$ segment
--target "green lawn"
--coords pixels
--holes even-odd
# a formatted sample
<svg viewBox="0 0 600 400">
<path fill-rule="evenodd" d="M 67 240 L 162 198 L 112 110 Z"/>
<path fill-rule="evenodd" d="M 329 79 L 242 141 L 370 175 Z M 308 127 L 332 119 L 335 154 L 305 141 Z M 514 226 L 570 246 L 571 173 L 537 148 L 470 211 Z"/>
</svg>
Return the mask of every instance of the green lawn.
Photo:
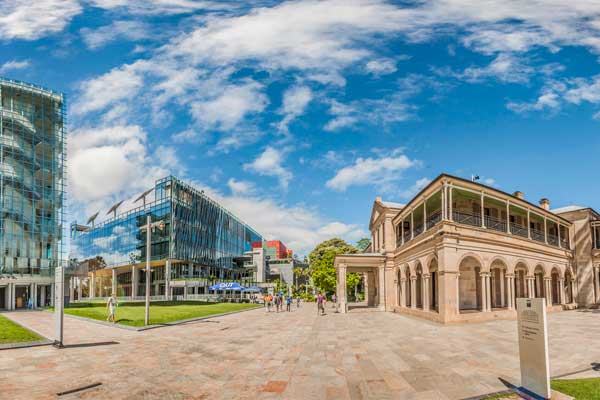
<svg viewBox="0 0 600 400">
<path fill-rule="evenodd" d="M 550 381 L 552 389 L 553 389 L 573 397 L 578 400 L 600 400 L 600 378 L 587 378 L 589 379 L 557 380 Z"/>
<path fill-rule="evenodd" d="M 36 334 L 26 329 L 6 318 L 0 315 L 0 344 L 6 344 L 24 342 L 29 342 L 40 341 L 44 339 Z"/>
<path fill-rule="evenodd" d="M 150 308 L 150 325 L 160 324 L 200 317 L 235 311 L 260 307 L 262 305 L 242 303 L 209 303 L 189 301 L 179 301 L 175 302 L 152 302 Z M 144 326 L 144 316 L 145 306 L 143 302 L 137 302 L 133 303 L 120 303 L 116 310 L 116 319 L 117 323 L 130 326 Z M 107 317 L 108 312 L 104 303 L 92 302 L 94 303 L 79 303 L 73 304 L 65 308 L 65 313 L 72 315 L 105 321 Z"/>
</svg>

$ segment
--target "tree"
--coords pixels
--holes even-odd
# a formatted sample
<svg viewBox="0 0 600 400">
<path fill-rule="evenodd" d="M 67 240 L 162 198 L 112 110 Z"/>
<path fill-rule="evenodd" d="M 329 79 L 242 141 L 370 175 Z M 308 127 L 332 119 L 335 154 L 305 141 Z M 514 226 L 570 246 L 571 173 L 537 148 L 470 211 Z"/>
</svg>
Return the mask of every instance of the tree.
<svg viewBox="0 0 600 400">
<path fill-rule="evenodd" d="M 357 243 L 357 247 L 360 252 L 364 252 L 369 246 L 371 244 L 371 240 L 368 238 L 361 238 Z"/>
<path fill-rule="evenodd" d="M 358 249 L 339 238 L 333 238 L 318 244 L 309 255 L 310 265 L 314 285 L 324 291 L 334 291 L 337 285 L 336 278 L 336 272 L 334 266 L 334 260 L 336 255 L 343 254 L 351 254 L 358 253 Z"/>
</svg>

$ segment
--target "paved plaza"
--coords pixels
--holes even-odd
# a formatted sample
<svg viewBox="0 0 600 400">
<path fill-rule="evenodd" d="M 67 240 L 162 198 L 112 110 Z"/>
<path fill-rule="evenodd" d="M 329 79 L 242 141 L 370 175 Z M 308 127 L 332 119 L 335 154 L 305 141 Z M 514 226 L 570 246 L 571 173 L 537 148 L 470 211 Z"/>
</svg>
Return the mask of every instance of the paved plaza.
<svg viewBox="0 0 600 400">
<path fill-rule="evenodd" d="M 506 389 L 498 378 L 519 384 L 518 353 L 515 321 L 496 321 L 477 324 L 444 326 L 392 313 L 355 310 L 347 314 L 334 314 L 330 308 L 327 316 L 317 316 L 314 304 L 289 313 L 266 313 L 261 309 L 181 325 L 138 332 L 101 325 L 65 316 L 65 342 L 69 347 L 59 350 L 50 346 L 0 351 L 0 399 L 55 399 L 57 393 L 96 383 L 101 386 L 59 398 L 114 399 L 459 399 Z M 553 376 L 584 369 L 587 376 L 599 376 L 600 372 L 588 371 L 592 363 L 600 361 L 600 347 L 594 346 L 600 327 L 600 313 L 571 311 L 549 315 L 551 370 Z M 48 336 L 52 336 L 53 316 L 47 312 L 12 312 L 5 315 Z"/>
</svg>

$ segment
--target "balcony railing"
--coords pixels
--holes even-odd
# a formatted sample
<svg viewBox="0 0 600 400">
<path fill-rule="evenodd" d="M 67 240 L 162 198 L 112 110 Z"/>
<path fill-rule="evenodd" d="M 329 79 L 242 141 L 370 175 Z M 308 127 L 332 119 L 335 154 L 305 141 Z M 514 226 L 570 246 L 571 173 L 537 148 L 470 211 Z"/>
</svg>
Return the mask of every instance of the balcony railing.
<svg viewBox="0 0 600 400">
<path fill-rule="evenodd" d="M 548 234 L 547 236 L 547 240 L 548 244 L 556 246 L 559 244 L 558 237 L 554 235 Z"/>
<path fill-rule="evenodd" d="M 481 216 L 465 212 L 459 211 L 453 211 L 452 213 L 454 221 L 459 223 L 468 225 L 481 227 Z"/>
<path fill-rule="evenodd" d="M 560 242 L 560 246 L 563 248 L 568 249 L 569 247 L 569 241 L 567 239 L 561 238 Z M 596 247 L 599 248 L 600 248 L 600 247 Z"/>
<path fill-rule="evenodd" d="M 424 230 L 424 226 L 421 224 L 422 225 L 415 226 L 414 229 L 414 237 L 415 237 L 421 234 Z"/>
<path fill-rule="evenodd" d="M 534 229 L 530 229 L 531 238 L 534 240 L 541 242 L 545 242 L 545 236 L 543 231 L 541 231 Z"/>
<path fill-rule="evenodd" d="M 404 236 L 404 241 L 405 243 L 411 240 L 411 234 L 410 230 L 409 230 L 405 232 L 403 236 Z"/>
<path fill-rule="evenodd" d="M 427 229 L 429 229 L 434 226 L 441 221 L 442 217 L 441 210 L 438 210 L 430 215 L 427 219 L 426 224 Z"/>
<path fill-rule="evenodd" d="M 519 224 L 514 223 L 510 223 L 510 230 L 512 234 L 527 238 L 528 236 L 528 231 L 527 227 L 524 226 Z"/>
<path fill-rule="evenodd" d="M 489 229 L 490 229 L 502 232 L 506 232 L 506 221 L 490 216 L 485 216 L 484 219 L 485 226 Z"/>
</svg>

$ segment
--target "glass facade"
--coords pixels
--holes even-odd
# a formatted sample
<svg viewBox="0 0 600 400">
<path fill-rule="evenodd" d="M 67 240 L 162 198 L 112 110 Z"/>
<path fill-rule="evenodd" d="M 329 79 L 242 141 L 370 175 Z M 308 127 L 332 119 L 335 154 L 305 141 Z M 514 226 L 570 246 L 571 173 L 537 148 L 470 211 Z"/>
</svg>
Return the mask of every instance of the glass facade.
<svg viewBox="0 0 600 400">
<path fill-rule="evenodd" d="M 24 83 L 0 79 L 0 275 L 29 274 L 52 276 L 55 268 L 63 258 L 62 233 L 64 215 L 66 128 L 64 95 Z"/>
<path fill-rule="evenodd" d="M 96 260 L 95 264 L 102 267 L 93 269 L 111 268 L 142 263 L 146 261 L 146 232 L 140 228 L 146 224 L 146 219 L 149 214 L 153 222 L 161 220 L 166 224 L 162 231 L 156 230 L 152 233 L 151 244 L 152 260 L 172 260 L 172 279 L 191 277 L 212 277 L 224 279 L 235 277 L 235 266 L 234 257 L 242 256 L 244 252 L 250 250 L 252 241 L 261 241 L 262 237 L 255 231 L 202 192 L 173 177 L 169 176 L 155 182 L 155 201 L 126 212 L 92 227 L 81 226 L 75 223 L 71 225 L 71 260 L 79 262 Z"/>
</svg>

